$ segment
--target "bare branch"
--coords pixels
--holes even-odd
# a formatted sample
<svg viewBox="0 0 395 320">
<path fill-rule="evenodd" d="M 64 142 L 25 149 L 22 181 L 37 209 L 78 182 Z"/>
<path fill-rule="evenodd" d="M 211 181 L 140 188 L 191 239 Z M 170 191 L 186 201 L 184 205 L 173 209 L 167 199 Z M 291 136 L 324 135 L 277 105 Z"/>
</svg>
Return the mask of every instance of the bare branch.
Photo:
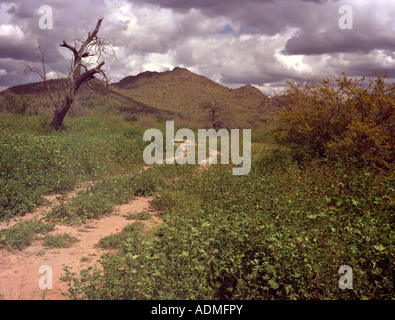
<svg viewBox="0 0 395 320">
<path fill-rule="evenodd" d="M 56 102 L 54 98 L 49 84 L 47 80 L 46 68 L 45 61 L 45 55 L 46 49 L 42 48 L 41 43 L 40 45 L 39 43 L 38 48 L 39 53 L 37 57 L 39 59 L 41 63 L 42 70 L 38 69 L 40 68 L 33 67 L 27 63 L 23 62 L 22 63 L 25 67 L 25 72 L 32 72 L 38 74 L 42 80 L 44 85 L 45 85 L 50 98 L 53 104 L 56 105 Z"/>
<path fill-rule="evenodd" d="M 67 43 L 65 42 L 67 41 L 63 41 L 63 43 L 58 46 L 63 47 L 70 49 L 74 54 L 75 55 L 77 55 L 78 54 L 75 46 L 70 45 Z"/>
<path fill-rule="evenodd" d="M 104 18 L 100 17 L 93 32 L 89 32 L 86 40 L 73 40 L 74 46 L 64 41 L 59 46 L 69 49 L 73 54 L 73 58 L 70 67 L 70 71 L 64 84 L 65 90 L 64 100 L 60 101 L 56 102 L 52 94 L 51 89 L 47 80 L 45 60 L 45 51 L 39 45 L 39 57 L 41 61 L 42 70 L 38 68 L 25 64 L 26 70 L 38 74 L 47 88 L 51 100 L 55 108 L 54 113 L 54 117 L 51 124 L 53 128 L 57 130 L 61 125 L 76 96 L 77 92 L 82 84 L 95 78 L 97 74 L 101 75 L 106 83 L 108 89 L 108 78 L 105 72 L 101 69 L 106 62 L 100 61 L 103 55 L 108 54 L 107 48 L 109 47 L 115 55 L 113 48 L 107 45 L 104 40 L 98 37 L 98 33 L 102 22 Z M 108 91 L 110 97 L 110 89 Z M 87 84 L 92 89 L 93 88 Z"/>
<path fill-rule="evenodd" d="M 89 32 L 88 37 L 84 42 L 81 47 L 78 51 L 78 55 L 81 56 L 83 55 L 85 51 L 87 46 L 95 39 L 97 35 L 102 22 L 104 18 L 105 17 L 100 17 L 92 34 L 90 33 Z"/>
</svg>

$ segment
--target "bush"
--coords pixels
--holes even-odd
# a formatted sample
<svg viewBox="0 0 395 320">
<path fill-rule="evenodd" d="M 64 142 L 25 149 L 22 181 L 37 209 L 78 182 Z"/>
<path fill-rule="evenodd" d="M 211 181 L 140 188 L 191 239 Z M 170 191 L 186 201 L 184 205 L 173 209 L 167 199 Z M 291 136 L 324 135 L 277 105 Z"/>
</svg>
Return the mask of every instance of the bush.
<svg viewBox="0 0 395 320">
<path fill-rule="evenodd" d="M 7 91 L 1 96 L 0 97 L 0 111 L 4 110 L 5 111 L 9 113 L 18 114 L 24 114 L 30 106 L 29 98 L 25 97 L 21 97 L 11 92 Z"/>
<path fill-rule="evenodd" d="M 13 250 L 16 249 L 21 250 L 26 247 L 31 245 L 34 239 L 34 236 L 38 233 L 45 234 L 53 230 L 55 226 L 52 224 L 46 224 L 41 221 L 32 220 L 27 222 L 21 222 L 12 227 L 5 229 L 0 231 L 0 248 L 5 248 L 9 250 Z"/>
<path fill-rule="evenodd" d="M 52 208 L 52 209 L 47 215 L 47 219 L 52 219 L 59 220 L 63 222 L 74 222 L 86 219 L 99 218 L 114 211 L 115 205 L 125 203 L 131 199 L 135 193 L 135 187 L 132 178 L 127 176 L 116 176 L 112 177 L 106 178 L 85 190 L 79 192 L 77 196 Z"/>
<path fill-rule="evenodd" d="M 4 131 L 0 136 L 0 218 L 22 215 L 32 210 L 42 203 L 42 195 L 46 193 L 61 192 L 73 189 L 77 183 L 86 180 L 96 180 L 110 173 L 134 171 L 142 166 L 142 153 L 144 146 L 140 130 L 127 128 L 114 121 L 91 118 L 68 119 L 65 124 L 67 132 L 55 132 L 48 134 L 40 133 L 40 126 L 45 125 L 43 117 L 13 117 L 0 118 L 0 131 Z M 26 126 L 20 125 L 22 123 L 28 124 Z"/>
<path fill-rule="evenodd" d="M 296 155 L 308 153 L 321 156 L 325 155 L 334 159 L 340 159 L 344 162 L 353 157 L 362 164 L 371 164 L 381 168 L 388 168 L 394 163 L 395 153 L 393 146 L 395 141 L 394 121 L 395 101 L 395 84 L 388 84 L 380 74 L 374 79 L 370 80 L 369 84 L 365 85 L 364 78 L 352 80 L 346 77 L 338 78 L 330 76 L 318 84 L 290 83 L 290 87 L 287 92 L 290 103 L 278 115 L 279 132 L 277 134 L 278 141 L 291 145 Z"/>
<path fill-rule="evenodd" d="M 150 212 L 146 211 L 141 211 L 143 212 L 131 213 L 125 216 L 129 220 L 146 220 L 151 218 L 152 214 Z"/>
<path fill-rule="evenodd" d="M 394 272 L 393 259 L 395 252 L 393 222 L 393 212 L 395 208 L 393 175 L 372 172 L 367 169 L 346 170 L 344 166 L 314 161 L 302 168 L 287 158 L 282 162 L 277 161 L 288 153 L 284 148 L 280 153 L 264 152 L 253 166 L 254 170 L 247 176 L 233 176 L 230 170 L 216 166 L 198 175 L 184 174 L 187 179 L 179 180 L 165 189 L 159 187 L 156 192 L 156 203 L 166 210 L 165 223 L 156 231 L 155 236 L 128 237 L 117 243 L 122 249 L 116 254 L 103 258 L 102 263 L 104 270 L 84 270 L 80 277 L 70 272 L 66 274 L 65 280 L 76 284 L 68 293 L 71 298 L 106 299 L 329 299 L 394 299 Z M 354 290 L 341 290 L 338 285 L 339 277 L 338 271 L 341 265 L 349 265 L 353 268 Z M 181 208 L 173 202 L 184 203 Z M 258 162 L 261 170 L 255 169 Z"/>
<path fill-rule="evenodd" d="M 104 249 L 116 249 L 121 247 L 122 245 L 128 238 L 138 236 L 136 235 L 140 234 L 143 228 L 143 224 L 140 222 L 135 222 L 131 224 L 130 224 L 123 228 L 121 232 L 116 234 L 112 234 L 103 238 L 99 240 L 98 246 Z"/>
<path fill-rule="evenodd" d="M 78 242 L 78 239 L 74 237 L 67 233 L 62 233 L 64 234 L 51 235 L 47 235 L 44 239 L 44 246 L 50 248 L 50 249 L 61 248 L 67 248 L 71 247 L 74 243 Z"/>
</svg>

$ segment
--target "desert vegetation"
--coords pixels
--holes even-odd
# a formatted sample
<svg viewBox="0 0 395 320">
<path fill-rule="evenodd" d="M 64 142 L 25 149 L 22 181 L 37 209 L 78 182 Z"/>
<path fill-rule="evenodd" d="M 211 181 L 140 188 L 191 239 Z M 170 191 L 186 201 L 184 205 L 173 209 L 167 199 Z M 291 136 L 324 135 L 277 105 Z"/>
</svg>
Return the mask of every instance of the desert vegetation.
<svg viewBox="0 0 395 320">
<path fill-rule="evenodd" d="M 90 267 L 78 272 L 67 266 L 61 279 L 70 286 L 64 295 L 72 299 L 394 299 L 395 249 L 394 120 L 395 86 L 379 75 L 371 80 L 329 77 L 318 83 L 290 83 L 289 88 L 278 97 L 268 98 L 247 87 L 239 91 L 228 91 L 215 85 L 197 101 L 194 96 L 187 110 L 199 110 L 214 94 L 221 108 L 231 107 L 237 127 L 252 127 L 252 170 L 247 176 L 233 176 L 230 165 L 155 165 L 145 169 L 142 153 L 147 143 L 142 140 L 144 130 L 153 126 L 163 129 L 164 120 L 178 120 L 184 124 L 210 126 L 210 114 L 187 112 L 183 119 L 179 112 L 187 102 L 173 98 L 174 104 L 159 109 L 161 98 L 155 94 L 148 99 L 148 87 L 157 85 L 156 79 L 161 76 L 172 79 L 162 85 L 174 93 L 180 85 L 179 78 L 194 75 L 179 68 L 174 73 L 156 74 L 121 82 L 112 89 L 112 108 L 107 103 L 107 96 L 94 89 L 91 99 L 81 89 L 75 101 L 78 107 L 89 112 L 83 115 L 70 112 L 65 118 L 63 129 L 56 131 L 50 128 L 51 115 L 44 112 L 28 113 L 43 103 L 45 88 L 36 92 L 9 89 L 0 96 L 1 113 L 0 118 L 0 220 L 7 221 L 26 215 L 44 202 L 43 195 L 66 192 L 87 181 L 92 183 L 71 199 L 61 201 L 48 212 L 44 220 L 21 223 L 0 231 L 0 250 L 17 250 L 30 245 L 33 237 L 42 237 L 49 248 L 73 245 L 75 239 L 66 234 L 48 235 L 55 224 L 80 224 L 89 219 L 99 219 L 113 211 L 115 205 L 127 202 L 135 196 L 153 196 L 151 204 L 161 215 L 164 223 L 148 232 L 143 230 L 141 222 L 151 217 L 149 212 L 130 214 L 130 219 L 137 220 L 116 234 L 101 239 L 97 246 L 113 250 L 100 257 L 100 268 Z M 353 289 L 339 289 L 339 270 L 343 264 L 353 267 Z M 251 102 L 250 108 L 244 110 L 242 121 L 238 122 L 237 109 L 231 105 L 238 95 L 244 103 Z M 147 115 L 136 112 L 146 105 Z M 173 101 L 167 95 L 164 101 Z"/>
</svg>

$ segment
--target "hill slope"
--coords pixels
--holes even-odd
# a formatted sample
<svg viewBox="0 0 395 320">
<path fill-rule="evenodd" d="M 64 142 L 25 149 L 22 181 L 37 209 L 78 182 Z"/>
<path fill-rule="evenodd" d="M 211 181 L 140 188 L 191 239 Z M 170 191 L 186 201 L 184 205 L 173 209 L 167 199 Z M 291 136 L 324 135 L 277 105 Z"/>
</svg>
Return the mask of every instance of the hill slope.
<svg viewBox="0 0 395 320">
<path fill-rule="evenodd" d="M 124 116 L 126 120 L 134 117 L 150 115 L 159 119 L 164 119 L 174 115 L 174 113 L 162 110 L 156 108 L 134 100 L 132 97 L 126 96 L 116 90 L 110 85 L 107 87 L 101 80 L 95 79 L 86 84 L 82 85 L 70 110 L 70 114 L 77 115 L 84 115 L 102 110 L 110 110 Z M 34 114 L 52 114 L 53 106 L 48 94 L 47 89 L 41 82 L 35 83 L 24 84 L 8 88 L 0 94 L 0 111 Z M 64 96 L 64 89 L 65 79 L 50 80 L 49 83 L 54 96 L 56 100 Z"/>
<path fill-rule="evenodd" d="M 247 85 L 238 89 L 230 89 L 203 76 L 195 74 L 187 69 L 177 67 L 172 70 L 160 73 L 156 72 L 145 72 L 136 76 L 130 76 L 113 85 L 126 95 L 131 97 L 135 100 L 142 103 L 161 109 L 179 112 L 197 111 L 204 104 L 214 98 L 223 104 L 228 108 L 240 110 L 247 108 L 252 110 L 256 108 L 262 101 L 268 98 L 256 88 L 250 85 Z"/>
<path fill-rule="evenodd" d="M 176 117 L 183 119 L 197 121 L 202 124 L 209 124 L 209 111 L 203 107 L 214 101 L 220 105 L 222 116 L 226 120 L 227 126 L 248 127 L 260 120 L 269 117 L 272 111 L 270 99 L 259 90 L 249 84 L 237 89 L 231 89 L 215 82 L 203 76 L 195 74 L 187 69 L 176 67 L 172 71 L 160 72 L 144 72 L 134 76 L 129 76 L 116 83 L 111 84 L 108 88 L 99 80 L 92 80 L 89 85 L 85 85 L 81 87 L 71 111 L 77 115 L 96 108 L 106 108 L 121 114 L 130 119 L 148 115 L 157 119 L 167 119 L 172 120 Z M 12 87 L 1 93 L 0 108 L 6 109 L 4 96 L 13 94 L 28 101 L 35 106 L 35 111 L 29 113 L 42 113 L 43 108 L 51 109 L 51 104 L 45 88 L 40 82 Z M 65 79 L 49 81 L 56 97 L 60 91 Z M 111 100 L 108 99 L 110 93 Z"/>
</svg>

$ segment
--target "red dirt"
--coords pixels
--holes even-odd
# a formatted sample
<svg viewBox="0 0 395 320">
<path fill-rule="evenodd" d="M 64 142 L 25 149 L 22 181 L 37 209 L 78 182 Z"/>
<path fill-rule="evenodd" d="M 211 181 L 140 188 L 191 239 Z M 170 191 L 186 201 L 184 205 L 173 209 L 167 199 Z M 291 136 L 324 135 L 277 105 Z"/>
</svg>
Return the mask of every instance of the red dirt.
<svg viewBox="0 0 395 320">
<path fill-rule="evenodd" d="M 106 252 L 110 252 L 95 246 L 101 238 L 119 232 L 127 225 L 134 222 L 123 217 L 126 213 L 149 211 L 153 213 L 151 220 L 143 220 L 146 230 L 159 226 L 163 222 L 150 207 L 151 197 L 137 197 L 128 203 L 117 207 L 114 214 L 109 215 L 97 220 L 90 220 L 86 225 L 72 226 L 57 225 L 55 229 L 51 234 L 68 233 L 79 240 L 69 248 L 51 249 L 44 247 L 41 240 L 37 240 L 30 246 L 20 251 L 11 252 L 5 249 L 0 249 L 0 299 L 11 300 L 68 300 L 61 292 L 67 292 L 67 284 L 59 279 L 64 273 L 64 266 L 72 267 L 72 271 L 77 273 L 90 266 L 101 268 L 97 261 Z M 24 221 L 34 218 L 43 219 L 46 211 L 58 202 L 59 195 L 46 196 L 49 204 L 39 207 L 32 213 L 18 219 Z M 39 286 L 39 281 L 43 274 L 39 272 L 40 267 L 45 265 L 50 266 L 53 274 L 52 281 L 53 288 L 42 290 Z M 210 165 L 209 158 L 221 153 L 210 149 L 210 155 L 205 162 L 199 165 L 203 171 Z M 13 221 L 9 223 L 0 223 L 0 230 L 15 225 L 18 221 Z M 78 191 L 85 188 L 81 186 L 67 195 L 66 199 L 75 197 Z M 146 165 L 145 170 L 150 167 Z"/>
<path fill-rule="evenodd" d="M 116 214 L 112 214 L 97 220 L 90 220 L 85 224 L 77 226 L 71 226 L 57 225 L 55 229 L 51 234 L 68 233 L 79 240 L 69 248 L 51 249 L 44 247 L 41 240 L 35 240 L 32 245 L 20 251 L 11 252 L 5 249 L 0 249 L 0 299 L 13 300 L 56 300 L 69 299 L 60 293 L 67 291 L 67 284 L 58 278 L 64 275 L 63 267 L 67 266 L 72 267 L 72 272 L 77 272 L 89 266 L 100 267 L 97 261 L 103 253 L 108 252 L 95 246 L 101 238 L 119 232 L 127 225 L 134 222 L 131 220 L 127 220 L 123 215 L 134 212 L 151 211 L 149 202 L 153 199 L 147 197 L 138 197 L 126 204 L 117 207 Z M 39 268 L 44 265 L 52 267 L 52 280 L 53 288 L 42 290 L 39 286 L 39 279 L 44 275 L 39 272 Z M 48 205 L 36 209 L 33 213 L 28 214 L 20 219 L 27 220 L 36 217 L 40 219 L 44 217 L 44 213 L 52 206 Z M 161 219 L 153 215 L 151 220 L 142 220 L 147 230 L 162 223 Z M 9 227 L 17 222 L 0 223 L 0 230 Z M 56 204 L 56 196 L 49 196 L 48 200 Z M 74 192 L 71 196 L 75 196 Z"/>
</svg>

